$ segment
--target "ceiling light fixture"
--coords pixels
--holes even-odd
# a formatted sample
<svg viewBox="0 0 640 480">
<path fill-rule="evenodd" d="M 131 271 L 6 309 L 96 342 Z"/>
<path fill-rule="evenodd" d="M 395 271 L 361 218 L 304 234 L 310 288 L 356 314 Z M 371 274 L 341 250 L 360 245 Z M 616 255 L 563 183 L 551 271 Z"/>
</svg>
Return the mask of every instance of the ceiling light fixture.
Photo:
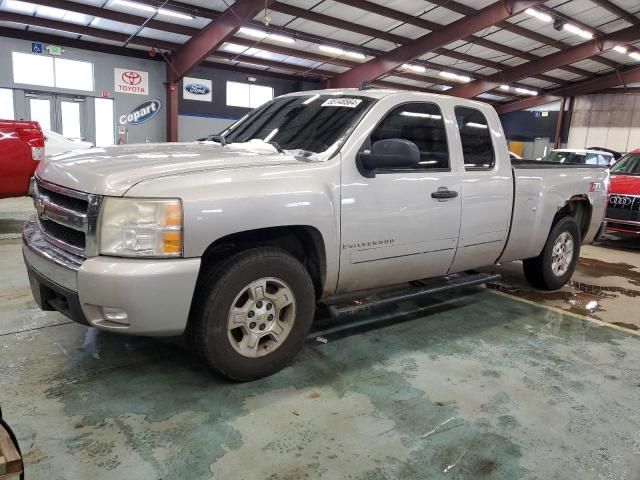
<svg viewBox="0 0 640 480">
<path fill-rule="evenodd" d="M 563 25 L 563 29 L 569 32 L 577 35 L 583 38 L 588 39 L 592 39 L 594 34 L 590 32 L 582 29 L 570 23 L 566 23 Z"/>
<path fill-rule="evenodd" d="M 262 39 L 267 37 L 267 32 L 262 31 L 254 29 L 243 27 L 242 26 L 239 30 L 240 33 L 256 38 Z"/>
<path fill-rule="evenodd" d="M 440 76 L 449 79 L 461 82 L 466 83 L 470 82 L 472 80 L 471 77 L 465 75 L 461 75 L 451 72 L 446 71 L 442 71 L 441 73 L 440 71 Z"/>
<path fill-rule="evenodd" d="M 538 94 L 538 92 L 533 90 L 528 89 L 519 87 L 517 87 L 514 89 L 516 93 L 518 93 L 526 95 L 537 96 Z"/>
<path fill-rule="evenodd" d="M 361 53 L 352 51 L 346 51 L 342 49 L 335 47 L 327 45 L 319 45 L 319 49 L 327 53 L 337 56 L 342 56 L 342 55 L 353 58 L 358 59 L 365 59 L 365 55 Z"/>
<path fill-rule="evenodd" d="M 424 73 L 426 70 L 426 68 L 420 65 L 407 64 L 403 64 L 402 68 L 406 70 L 410 70 L 419 73 Z"/>
<path fill-rule="evenodd" d="M 158 9 L 158 14 L 186 20 L 193 20 L 194 18 L 193 16 L 179 12 L 174 11 L 163 8 L 159 8 L 161 9 Z"/>
<path fill-rule="evenodd" d="M 245 27 L 241 27 L 238 32 L 258 39 L 263 39 L 267 38 L 271 40 L 283 43 L 295 43 L 295 39 L 293 38 L 277 34 L 254 29 Z"/>
<path fill-rule="evenodd" d="M 156 9 L 148 5 L 143 4 L 127 0 L 113 0 L 111 5 L 120 5 L 126 7 L 132 8 L 151 13 L 155 13 Z"/>
<path fill-rule="evenodd" d="M 614 51 L 624 54 L 625 53 L 628 51 L 628 48 L 625 46 L 618 45 L 613 48 Z"/>
<path fill-rule="evenodd" d="M 630 55 L 629 56 L 634 59 L 640 61 L 640 53 L 638 52 L 632 52 L 628 54 Z"/>
<path fill-rule="evenodd" d="M 527 14 L 545 22 L 549 22 L 553 21 L 553 18 L 549 15 L 547 14 L 532 8 L 529 8 L 525 10 Z"/>
<path fill-rule="evenodd" d="M 276 34 L 271 33 L 267 35 L 269 39 L 275 41 L 282 43 L 295 43 L 296 40 L 294 38 Z"/>
<path fill-rule="evenodd" d="M 154 14 L 158 14 L 188 20 L 192 20 L 195 18 L 193 16 L 172 10 L 168 9 L 162 8 L 157 9 L 151 6 L 128 0 L 112 0 L 112 5 L 119 5 L 125 7 L 136 9 L 149 13 Z"/>
<path fill-rule="evenodd" d="M 508 91 L 510 90 L 510 86 L 508 85 L 501 85 L 500 88 L 501 90 Z"/>
</svg>

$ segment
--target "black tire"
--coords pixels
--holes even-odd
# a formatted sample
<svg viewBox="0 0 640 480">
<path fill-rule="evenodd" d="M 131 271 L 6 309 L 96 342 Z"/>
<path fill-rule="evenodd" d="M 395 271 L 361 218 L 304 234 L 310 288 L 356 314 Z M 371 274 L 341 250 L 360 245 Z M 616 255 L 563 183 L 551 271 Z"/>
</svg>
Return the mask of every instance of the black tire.
<svg viewBox="0 0 640 480">
<path fill-rule="evenodd" d="M 315 310 L 315 293 L 312 281 L 308 272 L 300 262 L 286 251 L 278 248 L 265 247 L 245 250 L 214 266 L 204 273 L 203 280 L 197 290 L 187 332 L 187 339 L 191 348 L 203 363 L 222 376 L 237 381 L 247 381 L 267 376 L 277 372 L 286 366 L 302 347 L 313 321 Z M 283 342 L 271 352 L 254 358 L 241 355 L 233 346 L 229 337 L 227 325 L 229 313 L 233 303 L 239 293 L 250 283 L 264 277 L 274 277 L 286 282 L 293 294 L 295 301 L 295 314 L 292 327 Z"/>
<path fill-rule="evenodd" d="M 543 290 L 557 290 L 566 284 L 573 274 L 579 257 L 580 251 L 581 234 L 578 225 L 572 217 L 563 217 L 558 220 L 552 228 L 541 254 L 537 257 L 523 260 L 523 268 L 525 277 L 531 286 Z M 552 255 L 554 246 L 557 240 L 564 233 L 568 233 L 573 238 L 573 256 L 565 273 L 561 275 L 554 274 L 552 267 Z"/>
</svg>

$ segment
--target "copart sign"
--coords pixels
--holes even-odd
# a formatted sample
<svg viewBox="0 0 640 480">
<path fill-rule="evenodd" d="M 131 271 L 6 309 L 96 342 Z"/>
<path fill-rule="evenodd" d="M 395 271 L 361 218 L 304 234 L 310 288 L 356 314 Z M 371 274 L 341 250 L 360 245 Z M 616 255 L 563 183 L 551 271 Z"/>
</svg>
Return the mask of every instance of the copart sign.
<svg viewBox="0 0 640 480">
<path fill-rule="evenodd" d="M 115 89 L 115 93 L 124 93 L 142 95 L 148 95 L 148 72 L 116 68 L 114 69 Z"/>
<path fill-rule="evenodd" d="M 159 99 L 155 99 L 146 102 L 133 109 L 130 113 L 119 117 L 119 122 L 122 126 L 126 124 L 133 125 L 139 125 L 145 123 L 157 115 L 161 108 L 162 103 Z"/>
</svg>

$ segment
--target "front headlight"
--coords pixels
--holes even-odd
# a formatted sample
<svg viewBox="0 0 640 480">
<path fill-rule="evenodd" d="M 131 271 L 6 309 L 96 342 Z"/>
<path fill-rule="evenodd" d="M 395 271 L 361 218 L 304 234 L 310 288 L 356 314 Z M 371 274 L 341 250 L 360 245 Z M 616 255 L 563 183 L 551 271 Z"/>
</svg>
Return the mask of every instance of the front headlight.
<svg viewBox="0 0 640 480">
<path fill-rule="evenodd" d="M 177 257 L 182 255 L 182 204 L 180 199 L 153 199 L 104 197 L 100 213 L 99 244 L 100 254 L 108 255 L 134 257 Z"/>
</svg>

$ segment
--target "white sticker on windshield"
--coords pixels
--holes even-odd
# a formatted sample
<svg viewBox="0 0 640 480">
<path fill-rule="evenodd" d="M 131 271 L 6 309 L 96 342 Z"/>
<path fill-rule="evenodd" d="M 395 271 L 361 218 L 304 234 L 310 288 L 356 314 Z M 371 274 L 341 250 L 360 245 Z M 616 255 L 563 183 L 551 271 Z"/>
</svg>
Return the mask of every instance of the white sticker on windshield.
<svg viewBox="0 0 640 480">
<path fill-rule="evenodd" d="M 354 108 L 358 106 L 362 101 L 361 99 L 351 98 L 333 98 L 325 101 L 321 106 L 324 107 L 339 107 Z"/>
</svg>

